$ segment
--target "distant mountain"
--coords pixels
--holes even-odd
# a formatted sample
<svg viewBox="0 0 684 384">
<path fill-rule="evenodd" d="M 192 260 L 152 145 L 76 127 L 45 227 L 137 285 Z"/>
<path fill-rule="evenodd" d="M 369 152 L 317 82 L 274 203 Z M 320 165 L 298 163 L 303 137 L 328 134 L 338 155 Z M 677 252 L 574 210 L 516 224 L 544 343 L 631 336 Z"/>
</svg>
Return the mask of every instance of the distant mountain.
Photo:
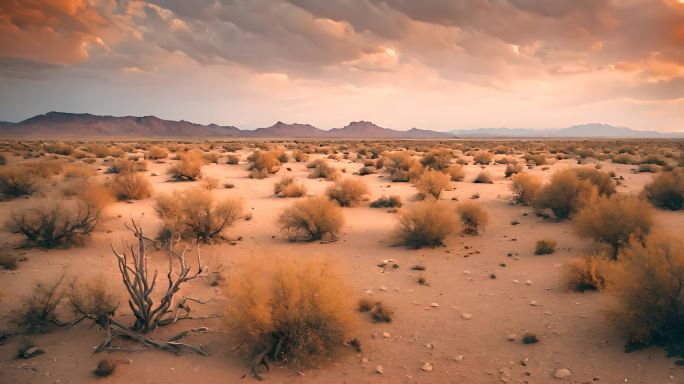
<svg viewBox="0 0 684 384">
<path fill-rule="evenodd" d="M 252 130 L 242 130 L 233 126 L 222 126 L 214 124 L 205 125 L 182 121 L 163 120 L 154 116 L 137 117 L 131 116 L 118 117 L 58 112 L 51 112 L 35 116 L 18 123 L 0 123 L 0 136 L 7 137 L 64 138 L 115 137 L 212 137 L 247 138 L 380 138 L 393 139 L 452 138 L 452 134 L 413 128 L 407 131 L 400 131 L 381 127 L 366 121 L 353 122 L 342 128 L 337 128 L 326 131 L 307 124 L 287 124 L 280 121 L 271 126 Z"/>
<path fill-rule="evenodd" d="M 460 138 L 484 138 L 488 137 L 515 138 L 684 138 L 684 132 L 675 132 L 641 131 L 628 128 L 596 123 L 589 123 L 591 124 L 577 125 L 566 128 L 554 129 L 533 129 L 523 128 L 519 129 L 505 128 L 484 128 L 465 130 L 453 130 L 448 132 Z"/>
</svg>

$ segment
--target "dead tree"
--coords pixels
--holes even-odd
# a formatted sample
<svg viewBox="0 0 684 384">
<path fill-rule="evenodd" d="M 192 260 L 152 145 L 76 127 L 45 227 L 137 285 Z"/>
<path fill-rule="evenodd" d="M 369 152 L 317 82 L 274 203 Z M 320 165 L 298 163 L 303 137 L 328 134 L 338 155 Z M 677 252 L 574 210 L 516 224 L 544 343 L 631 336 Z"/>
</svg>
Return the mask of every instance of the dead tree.
<svg viewBox="0 0 684 384">
<path fill-rule="evenodd" d="M 145 333 L 159 326 L 167 325 L 189 316 L 190 309 L 188 305 L 188 301 L 202 302 L 191 298 L 183 298 L 174 303 L 174 297 L 184 283 L 202 276 L 205 269 L 202 263 L 199 241 L 197 243 L 197 271 L 191 274 L 191 268 L 186 261 L 186 255 L 191 246 L 187 244 L 181 253 L 174 250 L 174 241 L 170 242 L 167 249 L 169 257 L 169 268 L 167 274 L 167 287 L 157 304 L 154 300 L 153 292 L 157 282 L 158 272 L 155 270 L 150 280 L 146 252 L 147 243 L 154 242 L 145 237 L 141 227 L 132 220 L 132 226 L 125 226 L 132 231 L 137 241 L 137 252 L 134 245 L 130 245 L 130 259 L 126 252 L 120 253 L 112 246 L 113 251 L 118 260 L 118 265 L 124 284 L 129 295 L 129 305 L 136 319 L 131 329 L 140 332 Z M 179 266 L 180 270 L 174 274 L 174 264 Z"/>
</svg>

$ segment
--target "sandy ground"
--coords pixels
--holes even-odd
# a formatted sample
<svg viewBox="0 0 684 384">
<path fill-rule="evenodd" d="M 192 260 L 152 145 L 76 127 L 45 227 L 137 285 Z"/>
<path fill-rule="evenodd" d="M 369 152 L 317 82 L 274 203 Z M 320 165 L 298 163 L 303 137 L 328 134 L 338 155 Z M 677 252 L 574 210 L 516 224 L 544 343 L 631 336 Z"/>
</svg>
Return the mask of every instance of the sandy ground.
<svg viewBox="0 0 684 384">
<path fill-rule="evenodd" d="M 299 373 L 287 367 L 276 367 L 265 376 L 269 383 L 545 383 L 558 382 L 587 383 L 684 383 L 684 368 L 675 366 L 662 349 L 651 348 L 627 354 L 623 352 L 624 336 L 605 319 L 612 299 L 607 293 L 569 293 L 560 282 L 561 265 L 591 249 L 592 243 L 574 235 L 571 221 L 557 222 L 536 217 L 530 209 L 510 203 L 509 181 L 503 178 L 504 165 L 487 166 L 495 181 L 489 185 L 470 183 L 481 167 L 469 164 L 464 182 L 453 183 L 456 189 L 445 193 L 442 199 L 452 206 L 478 192 L 492 219 L 482 236 L 451 235 L 443 248 L 412 250 L 391 246 L 390 234 L 396 224 L 396 213 L 364 206 L 344 209 L 346 223 L 337 243 L 290 243 L 279 233 L 276 222 L 279 212 L 295 200 L 272 197 L 273 184 L 282 174 L 291 174 L 305 182 L 310 192 L 321 193 L 331 182 L 309 179 L 304 163 L 287 163 L 277 176 L 261 180 L 247 178 L 247 164 L 234 165 L 214 164 L 205 166 L 204 172 L 223 183 L 235 183 L 235 189 L 218 188 L 213 193 L 243 198 L 254 219 L 240 222 L 228 230 L 229 237 L 243 236 L 234 246 L 227 243 L 203 247 L 204 256 L 229 269 L 245 258 L 262 258 L 266 264 L 272 254 L 289 254 L 304 258 L 314 256 L 328 258 L 342 269 L 352 290 L 348 295 L 361 298 L 369 290 L 396 310 L 393 323 L 372 323 L 360 313 L 358 333 L 364 352 L 345 351 L 336 361 Z M 0 383 L 231 383 L 250 380 L 246 362 L 230 350 L 236 343 L 225 334 L 221 319 L 185 321 L 154 333 L 161 338 L 195 326 L 208 326 L 211 333 L 188 337 L 187 341 L 201 344 L 212 353 L 209 358 L 188 353 L 179 356 L 155 350 L 108 354 L 120 362 L 113 376 L 97 380 L 91 372 L 104 354 L 93 354 L 93 348 L 104 338 L 101 330 L 84 322 L 72 328 L 30 337 L 31 341 L 45 349 L 46 353 L 30 360 L 15 359 L 21 339 L 16 337 L 0 348 Z M 118 246 L 131 238 L 122 225 L 129 217 L 139 220 L 150 235 L 161 225 L 153 210 L 153 198 L 130 203 L 120 202 L 110 207 L 100 228 L 85 246 L 59 250 L 22 249 L 14 251 L 29 258 L 15 271 L 0 270 L 0 291 L 4 294 L 0 325 L 6 326 L 8 311 L 18 306 L 21 296 L 29 293 L 34 280 L 50 280 L 62 275 L 104 279 L 120 290 L 122 286 L 110 244 Z M 181 291 L 213 302 L 192 307 L 197 316 L 220 313 L 227 297 L 203 280 L 195 280 Z M 372 188 L 372 200 L 383 194 L 399 194 L 409 203 L 417 191 L 409 183 L 391 183 L 383 174 L 362 177 Z M 621 193 L 638 192 L 653 175 L 629 173 L 630 166 L 606 164 L 602 170 L 614 170 L 625 179 L 618 189 Z M 194 183 L 170 183 L 164 174 L 167 164 L 150 163 L 149 173 L 156 193 L 192 187 Z M 680 212 L 657 212 L 658 226 L 672 230 L 683 227 L 684 215 Z M 541 238 L 556 238 L 560 250 L 553 255 L 534 256 L 534 243 Z M 506 340 L 509 334 L 521 335 L 528 330 L 537 334 L 541 341 L 533 346 Z M 416 284 L 417 273 L 410 269 L 415 263 L 424 263 L 430 287 Z M 530 171 L 548 176 L 561 167 L 576 166 L 575 160 L 562 160 L 543 172 L 540 166 Z M 0 202 L 0 218 L 4 223 L 11 211 L 26 201 Z M 331 163 L 350 174 L 362 165 L 344 160 Z M 0 241 L 7 248 L 18 246 L 20 239 L 3 231 Z M 150 258 L 161 271 L 165 271 L 165 254 L 157 251 Z M 376 266 L 385 259 L 394 259 L 401 268 L 383 270 Z M 558 368 L 568 368 L 574 375 L 562 380 L 552 378 Z M 120 320 L 130 322 L 131 316 L 122 295 Z M 420 370 L 425 361 L 434 365 L 431 373 Z M 385 368 L 382 375 L 376 372 L 377 364 Z M 520 225 L 510 225 L 512 219 L 520 220 Z M 464 312 L 472 315 L 472 319 L 463 319 Z M 64 304 L 60 312 L 67 316 Z"/>
</svg>

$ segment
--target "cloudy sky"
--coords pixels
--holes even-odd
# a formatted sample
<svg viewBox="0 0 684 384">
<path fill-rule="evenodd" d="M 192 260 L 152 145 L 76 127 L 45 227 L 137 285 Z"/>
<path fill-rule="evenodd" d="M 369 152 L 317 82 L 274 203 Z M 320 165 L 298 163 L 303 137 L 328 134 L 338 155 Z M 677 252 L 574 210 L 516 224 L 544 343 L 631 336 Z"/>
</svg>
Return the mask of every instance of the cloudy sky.
<svg viewBox="0 0 684 384">
<path fill-rule="evenodd" d="M 163 118 L 236 125 L 243 128 L 265 127 L 277 121 L 311 123 L 321 128 L 341 127 L 351 120 L 369 120 L 396 129 L 420 128 L 440 130 L 486 127 L 561 127 L 580 123 L 600 122 L 640 129 L 684 130 L 684 0 L 158 0 L 0 0 L 0 120 L 16 121 L 51 110 L 119 115 L 156 115 Z"/>
</svg>

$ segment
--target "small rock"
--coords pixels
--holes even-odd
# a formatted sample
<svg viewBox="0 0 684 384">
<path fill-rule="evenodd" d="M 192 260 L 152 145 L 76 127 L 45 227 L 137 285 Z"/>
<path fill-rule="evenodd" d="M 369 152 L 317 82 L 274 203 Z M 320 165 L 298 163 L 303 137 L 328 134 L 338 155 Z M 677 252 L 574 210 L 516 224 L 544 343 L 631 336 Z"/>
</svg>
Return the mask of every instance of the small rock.
<svg viewBox="0 0 684 384">
<path fill-rule="evenodd" d="M 532 285 L 532 281 L 530 280 L 526 280 L 526 285 Z"/>
<path fill-rule="evenodd" d="M 464 313 L 460 316 L 464 319 L 469 320 L 474 316 L 472 314 L 468 313 Z"/>
<path fill-rule="evenodd" d="M 379 290 L 383 291 L 387 291 L 388 290 L 386 286 L 383 285 L 379 287 Z"/>
<path fill-rule="evenodd" d="M 534 300 L 530 302 L 530 305 L 532 306 L 536 306 L 539 304 Z"/>
<path fill-rule="evenodd" d="M 435 308 L 440 306 L 439 305 L 438 303 L 437 303 L 431 303 L 430 306 Z"/>
<path fill-rule="evenodd" d="M 462 355 L 458 355 L 454 357 L 454 361 L 455 361 L 459 362 L 463 360 L 463 355 L 461 354 Z"/>
<path fill-rule="evenodd" d="M 382 336 L 384 337 L 382 338 L 389 338 L 391 337 L 390 333 L 386 332 L 383 332 Z"/>
<path fill-rule="evenodd" d="M 565 368 L 561 368 L 561 369 L 556 370 L 554 374 L 554 378 L 561 379 L 567 378 L 568 377 L 572 375 L 572 372 L 569 370 Z"/>
<path fill-rule="evenodd" d="M 519 335 L 514 334 L 510 334 L 508 335 L 507 336 L 507 340 L 512 341 L 513 341 L 517 340 L 518 336 Z"/>
<path fill-rule="evenodd" d="M 376 371 L 378 374 L 382 374 L 384 373 L 384 369 L 382 365 L 377 365 L 376 367 Z"/>
<path fill-rule="evenodd" d="M 426 362 L 421 366 L 421 370 L 426 371 L 424 372 L 429 372 L 433 370 L 433 367 L 431 363 L 427 362 Z"/>
</svg>

